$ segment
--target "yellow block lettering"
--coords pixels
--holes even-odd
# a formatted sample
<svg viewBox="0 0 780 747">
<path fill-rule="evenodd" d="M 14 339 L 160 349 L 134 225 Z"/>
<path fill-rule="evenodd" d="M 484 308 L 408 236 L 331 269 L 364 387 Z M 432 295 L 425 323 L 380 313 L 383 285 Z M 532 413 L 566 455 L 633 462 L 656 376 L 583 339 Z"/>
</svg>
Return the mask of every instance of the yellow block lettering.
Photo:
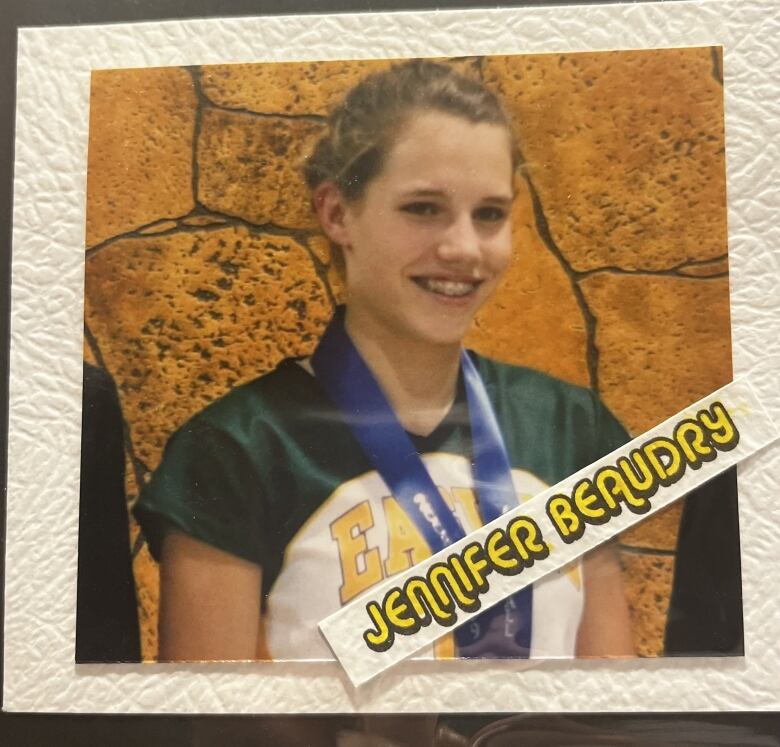
<svg viewBox="0 0 780 747">
<path fill-rule="evenodd" d="M 454 569 L 464 589 L 468 592 L 473 591 L 474 585 L 466 570 L 463 565 L 462 560 L 456 555 L 451 555 L 449 558 L 449 562 Z"/>
<path fill-rule="evenodd" d="M 544 542 L 539 542 L 539 530 L 534 521 L 524 517 L 518 517 L 513 519 L 508 528 L 508 535 L 515 549 L 522 559 L 527 563 L 534 557 L 538 557 L 547 553 L 548 549 Z"/>
<path fill-rule="evenodd" d="M 575 487 L 573 496 L 575 505 L 580 514 L 587 520 L 593 520 L 593 523 L 598 523 L 606 514 L 606 509 L 598 505 L 600 500 L 599 496 L 592 492 L 593 486 L 589 480 L 581 480 Z"/>
<path fill-rule="evenodd" d="M 702 423 L 710 432 L 710 439 L 723 451 L 730 450 L 736 446 L 739 440 L 739 433 L 729 413 L 722 403 L 718 402 L 714 402 L 710 407 L 709 414 L 705 409 L 698 414 L 699 419 Z"/>
<path fill-rule="evenodd" d="M 617 514 L 621 511 L 617 507 L 616 500 L 623 500 L 632 511 L 642 512 L 648 509 L 649 505 L 645 499 L 635 497 L 625 480 L 624 475 L 614 467 L 604 467 L 596 472 L 595 482 L 602 497 L 613 509 L 613 514 Z"/>
<path fill-rule="evenodd" d="M 339 589 L 341 603 L 345 604 L 356 596 L 383 579 L 381 558 L 378 548 L 374 547 L 369 549 L 365 533 L 375 525 L 369 501 L 363 501 L 332 522 L 330 527 L 331 537 L 337 543 L 343 581 Z M 361 560 L 363 568 L 358 567 Z"/>
<path fill-rule="evenodd" d="M 617 464 L 631 485 L 634 490 L 641 494 L 654 493 L 657 486 L 654 484 L 654 476 L 649 467 L 641 451 L 637 450 L 633 450 L 630 454 L 630 458 L 621 457 L 617 460 Z"/>
<path fill-rule="evenodd" d="M 467 596 L 464 592 L 451 570 L 446 564 L 439 563 L 430 568 L 428 575 L 428 579 L 437 596 L 445 606 L 451 603 L 452 598 L 462 610 L 471 611 L 475 606 L 476 598 Z"/>
<path fill-rule="evenodd" d="M 692 420 L 685 420 L 676 426 L 674 433 L 674 438 L 681 448 L 686 459 L 694 468 L 698 467 L 702 461 L 707 461 L 715 456 L 714 449 L 706 443 L 707 439 L 707 435 L 699 422 Z"/>
<path fill-rule="evenodd" d="M 506 536 L 502 530 L 498 529 L 492 532 L 488 537 L 486 543 L 486 547 L 489 560 L 497 569 L 511 570 L 515 569 L 519 565 L 519 561 L 513 554 L 512 549 L 506 542 Z"/>
<path fill-rule="evenodd" d="M 409 610 L 408 604 L 400 599 L 401 593 L 398 589 L 394 589 L 388 595 L 384 601 L 384 607 L 385 615 L 389 623 L 399 629 L 407 629 L 416 625 L 416 621 L 413 618 L 403 617 Z"/>
<path fill-rule="evenodd" d="M 375 651 L 384 651 L 392 646 L 394 639 L 394 634 L 390 629 L 378 605 L 374 601 L 370 601 L 366 608 L 369 615 L 377 630 L 367 630 L 363 633 L 363 637 L 368 646 Z"/>
<path fill-rule="evenodd" d="M 584 531 L 584 524 L 581 518 L 573 509 L 568 497 L 563 494 L 557 494 L 548 500 L 546 507 L 547 513 L 560 537 L 565 543 L 570 543 L 580 538 Z"/>
<path fill-rule="evenodd" d="M 486 580 L 487 573 L 482 572 L 489 567 L 489 563 L 485 558 L 483 554 L 483 548 L 479 545 L 475 543 L 466 547 L 463 553 L 463 559 L 467 567 L 471 573 L 477 587 L 481 589 L 487 587 Z"/>
<path fill-rule="evenodd" d="M 684 467 L 679 449 L 674 441 L 662 436 L 653 439 L 641 446 L 652 468 L 663 485 L 673 484 L 682 474 Z"/>
<path fill-rule="evenodd" d="M 384 562 L 385 576 L 391 576 L 409 568 L 430 556 L 430 549 L 414 523 L 400 507 L 396 499 L 392 497 L 386 497 L 383 501 L 383 505 L 388 534 L 388 555 Z"/>
<path fill-rule="evenodd" d="M 431 615 L 438 621 L 445 619 L 449 619 L 450 615 L 446 610 L 441 607 L 438 600 L 434 595 L 426 579 L 418 577 L 413 577 L 405 583 L 405 591 L 417 618 L 424 624 L 430 623 Z"/>
</svg>

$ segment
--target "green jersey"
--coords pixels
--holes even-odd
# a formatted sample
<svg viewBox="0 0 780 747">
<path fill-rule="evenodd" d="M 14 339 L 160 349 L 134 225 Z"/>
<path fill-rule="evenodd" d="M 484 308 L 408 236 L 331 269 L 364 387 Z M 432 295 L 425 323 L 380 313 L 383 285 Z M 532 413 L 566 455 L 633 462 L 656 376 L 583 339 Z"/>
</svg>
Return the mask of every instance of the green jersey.
<svg viewBox="0 0 780 747">
<path fill-rule="evenodd" d="M 263 567 L 264 626 L 267 648 L 274 659 L 320 659 L 333 657 L 317 629 L 318 622 L 375 584 L 425 559 L 431 553 L 417 528 L 401 508 L 310 371 L 299 362 L 286 360 L 274 371 L 236 389 L 204 409 L 172 435 L 160 465 L 135 507 L 154 555 L 158 554 L 164 528 L 172 525 L 195 538 Z M 524 501 L 626 442 L 627 433 L 592 393 L 537 372 L 473 355 L 493 406 L 504 437 L 519 500 Z M 460 396 L 444 421 L 427 438 L 412 437 L 424 464 L 467 533 L 483 525 L 472 480 L 470 430 L 465 398 Z M 583 605 L 580 568 L 577 563 L 534 584 L 531 657 L 572 656 Z M 453 652 L 447 640 L 437 647 L 441 655 Z"/>
</svg>

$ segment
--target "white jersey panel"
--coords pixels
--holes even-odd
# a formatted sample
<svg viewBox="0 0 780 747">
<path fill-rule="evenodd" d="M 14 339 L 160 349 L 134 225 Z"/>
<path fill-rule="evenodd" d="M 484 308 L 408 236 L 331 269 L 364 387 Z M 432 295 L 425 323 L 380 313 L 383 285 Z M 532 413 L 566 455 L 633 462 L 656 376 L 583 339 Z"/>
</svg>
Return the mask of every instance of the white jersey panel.
<svg viewBox="0 0 780 747">
<path fill-rule="evenodd" d="M 428 557 L 430 552 L 416 528 L 401 509 L 378 473 L 372 471 L 349 481 L 338 487 L 301 528 L 287 546 L 282 567 L 269 595 L 265 619 L 266 644 L 273 659 L 329 659 L 334 658 L 316 626 L 320 621 L 384 578 L 394 575 Z M 583 600 L 580 568 L 577 564 L 568 570 L 553 574 L 534 586 L 531 651 L 531 658 L 574 656 L 577 631 L 583 607 Z M 469 460 L 450 453 L 423 454 L 423 460 L 433 480 L 467 532 L 477 529 L 481 524 L 475 497 Z M 513 469 L 513 480 L 521 502 L 548 486 L 529 473 Z"/>
</svg>

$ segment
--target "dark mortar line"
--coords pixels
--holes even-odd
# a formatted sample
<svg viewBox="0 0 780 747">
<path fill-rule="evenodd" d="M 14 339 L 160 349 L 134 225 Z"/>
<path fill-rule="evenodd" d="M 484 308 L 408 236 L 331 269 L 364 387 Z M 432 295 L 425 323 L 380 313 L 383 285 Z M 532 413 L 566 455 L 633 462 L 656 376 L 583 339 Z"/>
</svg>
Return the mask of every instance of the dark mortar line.
<svg viewBox="0 0 780 747">
<path fill-rule="evenodd" d="M 484 55 L 478 55 L 476 58 L 477 62 L 476 66 L 477 70 L 480 80 L 484 83 L 484 68 L 485 60 Z"/>
<path fill-rule="evenodd" d="M 675 274 L 687 268 L 698 267 L 705 267 L 708 265 L 715 265 L 728 260 L 728 253 L 726 253 L 712 258 L 687 260 L 679 263 L 671 267 L 658 270 L 650 270 L 642 269 L 632 270 L 615 266 L 606 266 L 583 271 L 573 271 L 579 280 L 594 274 L 605 271 L 616 272 L 627 274 L 645 274 L 652 275 Z"/>
<path fill-rule="evenodd" d="M 310 229 L 291 228 L 270 222 L 260 224 L 252 222 L 238 216 L 216 210 L 211 210 L 207 214 L 224 219 L 222 223 L 204 226 L 182 226 L 181 230 L 219 229 L 219 228 L 240 226 L 246 228 L 249 233 L 255 236 L 270 235 L 276 237 L 284 237 L 292 239 L 298 243 L 305 244 L 313 236 L 320 235 L 320 231 L 314 228 Z M 176 233 L 176 229 L 171 229 L 156 235 L 163 235 L 163 233 Z"/>
<path fill-rule="evenodd" d="M 200 230 L 217 230 L 221 228 L 240 226 L 245 228 L 253 235 L 270 234 L 274 236 L 291 238 L 300 243 L 307 241 L 311 236 L 319 234 L 318 229 L 307 229 L 291 228 L 270 222 L 262 223 L 255 223 L 239 216 L 218 210 L 214 210 L 204 207 L 178 219 L 177 226 L 158 233 L 148 234 L 142 234 L 141 237 L 170 235 L 180 232 L 196 232 Z M 219 223 L 192 226 L 184 223 L 188 218 L 207 216 L 222 219 Z"/>
<path fill-rule="evenodd" d="M 595 391 L 599 392 L 599 381 L 598 372 L 599 352 L 596 343 L 596 332 L 597 320 L 589 308 L 583 292 L 579 286 L 577 274 L 571 267 L 553 238 L 542 205 L 541 200 L 529 174 L 524 170 L 523 176 L 528 186 L 531 196 L 537 230 L 545 245 L 557 260 L 568 276 L 572 289 L 585 321 L 587 345 L 586 352 L 586 361 L 588 369 L 591 388 Z M 520 162 L 525 163 L 522 153 L 520 153 Z"/>
<path fill-rule="evenodd" d="M 300 229 L 284 227 L 271 222 L 263 224 L 256 224 L 245 222 L 242 224 L 252 233 L 256 235 L 269 234 L 275 236 L 293 238 L 297 243 L 305 244 L 311 237 L 321 234 L 317 229 Z"/>
<path fill-rule="evenodd" d="M 181 233 L 193 233 L 203 231 L 213 231 L 227 227 L 244 226 L 252 235 L 268 234 L 293 238 L 297 241 L 307 241 L 310 237 L 319 233 L 316 229 L 299 229 L 289 228 L 272 223 L 257 224 L 227 213 L 201 208 L 197 208 L 190 213 L 178 218 L 159 218 L 138 228 L 116 235 L 86 250 L 85 254 L 88 259 L 106 248 L 116 241 L 127 239 L 152 239 L 158 237 L 165 237 Z M 222 220 L 211 224 L 199 225 L 189 225 L 184 222 L 191 217 L 213 216 Z M 149 228 L 163 221 L 169 221 L 176 222 L 176 225 L 162 231 L 148 232 Z"/>
<path fill-rule="evenodd" d="M 625 545 L 621 543 L 619 547 L 621 551 L 630 554 L 648 556 L 675 557 L 676 553 L 674 550 L 662 549 L 658 549 L 639 546 Z"/>
<path fill-rule="evenodd" d="M 729 278 L 729 274 L 728 270 L 723 272 L 710 274 L 708 275 L 701 275 L 689 274 L 681 272 L 675 274 L 676 278 L 677 277 L 688 279 L 705 280 L 725 278 Z"/>
<path fill-rule="evenodd" d="M 692 266 L 703 266 L 709 264 L 715 264 L 728 259 L 728 252 L 708 259 L 696 259 L 687 261 L 674 266 L 672 269 L 679 269 Z"/>
<path fill-rule="evenodd" d="M 197 102 L 195 111 L 193 135 L 192 150 L 192 180 L 191 185 L 193 202 L 196 206 L 200 205 L 199 196 L 199 180 L 200 182 L 198 149 L 202 125 L 202 113 L 204 106 L 209 104 L 202 91 L 200 76 L 200 69 L 196 66 L 189 66 L 185 68 L 189 74 L 192 80 Z"/>
<path fill-rule="evenodd" d="M 201 213 L 194 211 L 183 216 L 175 217 L 164 217 L 156 218 L 152 221 L 134 229 L 112 236 L 93 246 L 89 247 L 85 250 L 85 256 L 88 259 L 100 252 L 115 242 L 123 239 L 142 238 L 147 238 L 156 236 L 169 235 L 176 232 L 179 227 L 178 221 L 183 220 L 193 215 L 200 215 Z M 171 221 L 178 224 L 173 228 L 157 232 L 145 233 L 150 227 L 165 221 Z M 196 228 L 204 228 L 200 226 Z"/>
<path fill-rule="evenodd" d="M 334 312 L 337 307 L 337 300 L 330 285 L 328 274 L 328 266 L 323 263 L 309 245 L 308 241 L 301 242 L 309 256 L 314 267 L 315 273 L 322 283 L 324 287 L 330 303 Z"/>
<path fill-rule="evenodd" d="M 140 491 L 144 484 L 144 476 L 146 467 L 141 459 L 136 455 L 133 444 L 130 429 L 122 410 L 122 425 L 124 445 L 124 450 L 130 459 L 138 490 Z M 85 319 L 84 326 L 84 334 L 88 345 L 100 367 L 108 374 L 116 386 L 116 381 L 111 373 L 110 369 L 106 364 L 98 343 Z"/>
<path fill-rule="evenodd" d="M 722 48 L 718 47 L 710 47 L 710 53 L 712 61 L 712 76 L 721 87 L 724 85 L 723 74 L 719 50 Z"/>
<path fill-rule="evenodd" d="M 216 110 L 245 115 L 261 119 L 279 119 L 291 121 L 304 121 L 322 124 L 327 123 L 327 116 L 314 114 L 291 114 L 271 112 L 258 112 L 244 107 L 224 105 L 216 103 L 204 94 L 204 103 L 205 107 Z"/>
<path fill-rule="evenodd" d="M 98 365 L 105 370 L 108 371 L 105 361 L 96 339 L 92 333 L 85 319 L 84 324 L 84 337 Z"/>
<path fill-rule="evenodd" d="M 311 260 L 316 274 L 323 284 L 334 311 L 337 303 L 328 279 L 328 266 L 321 261 L 309 245 L 310 238 L 323 235 L 318 229 L 301 229 L 289 228 L 269 222 L 264 224 L 254 224 L 227 214 L 217 212 L 216 215 L 221 215 L 230 219 L 233 225 L 242 225 L 253 235 L 259 236 L 268 235 L 290 238 L 305 249 Z"/>
<path fill-rule="evenodd" d="M 135 559 L 142 549 L 146 543 L 146 539 L 142 529 L 141 529 L 139 525 L 139 531 L 132 546 L 131 551 L 131 560 L 135 560 Z"/>
<path fill-rule="evenodd" d="M 714 273 L 710 275 L 701 275 L 685 274 L 681 270 L 686 267 L 696 266 L 691 264 L 687 264 L 661 270 L 631 270 L 615 266 L 607 266 L 581 272 L 573 272 L 579 282 L 595 275 L 604 274 L 658 277 L 675 277 L 679 278 L 704 280 L 721 277 L 728 277 L 728 271 L 724 272 Z"/>
</svg>

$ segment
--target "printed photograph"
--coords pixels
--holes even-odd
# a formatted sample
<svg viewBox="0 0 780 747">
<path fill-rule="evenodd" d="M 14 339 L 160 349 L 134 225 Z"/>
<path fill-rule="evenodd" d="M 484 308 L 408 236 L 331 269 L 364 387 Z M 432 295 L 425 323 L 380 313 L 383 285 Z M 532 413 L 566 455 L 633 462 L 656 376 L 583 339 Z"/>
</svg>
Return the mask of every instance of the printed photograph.
<svg viewBox="0 0 780 747">
<path fill-rule="evenodd" d="M 425 59 L 268 63 L 92 71 L 87 173 L 83 428 L 75 656 L 77 663 L 131 661 L 324 660 L 334 657 L 316 624 L 385 579 L 402 572 L 728 383 L 732 379 L 722 69 L 720 47 Z M 454 630 L 420 657 L 520 659 L 743 655 L 736 472 L 732 469 L 641 524 Z"/>
</svg>

